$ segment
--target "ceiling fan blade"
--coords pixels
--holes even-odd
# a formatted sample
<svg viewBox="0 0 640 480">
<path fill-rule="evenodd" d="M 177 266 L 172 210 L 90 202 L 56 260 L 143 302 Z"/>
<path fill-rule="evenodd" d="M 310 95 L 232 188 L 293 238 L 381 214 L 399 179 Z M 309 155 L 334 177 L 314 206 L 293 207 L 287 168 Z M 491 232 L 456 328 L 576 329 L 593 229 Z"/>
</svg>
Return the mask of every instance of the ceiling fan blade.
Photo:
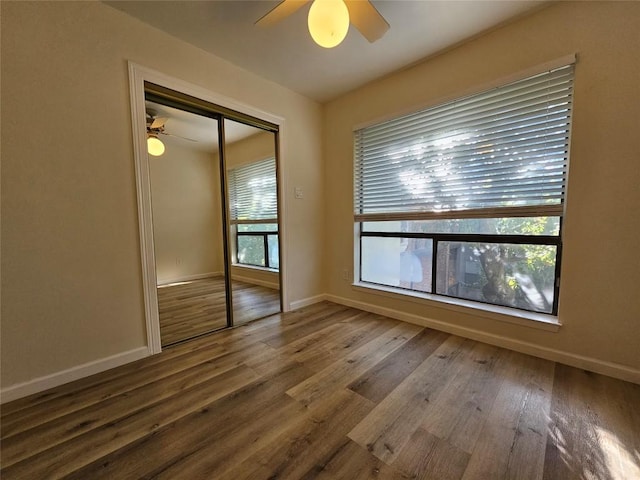
<svg viewBox="0 0 640 480">
<path fill-rule="evenodd" d="M 377 10 L 370 1 L 356 0 L 344 0 L 349 10 L 350 21 L 371 44 L 379 39 L 389 30 L 390 26 L 381 14 Z"/>
<path fill-rule="evenodd" d="M 189 141 L 198 143 L 198 140 L 193 139 L 185 137 L 178 135 L 173 134 L 162 131 L 158 132 L 163 135 L 170 136 L 178 138 Z"/>
<path fill-rule="evenodd" d="M 255 22 L 255 25 L 266 26 L 270 26 L 282 20 L 296 11 L 311 0 L 284 0 Z"/>
<path fill-rule="evenodd" d="M 158 118 L 154 118 L 153 121 L 150 126 L 151 129 L 155 129 L 162 128 L 164 125 L 168 120 L 168 118 L 164 117 L 160 117 Z"/>
</svg>

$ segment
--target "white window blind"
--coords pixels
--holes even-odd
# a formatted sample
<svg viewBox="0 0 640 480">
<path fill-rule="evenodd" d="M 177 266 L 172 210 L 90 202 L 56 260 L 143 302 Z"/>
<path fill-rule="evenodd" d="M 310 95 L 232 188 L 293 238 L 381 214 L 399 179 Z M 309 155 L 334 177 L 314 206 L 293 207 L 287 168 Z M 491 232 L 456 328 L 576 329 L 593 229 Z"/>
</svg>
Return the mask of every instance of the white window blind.
<svg viewBox="0 0 640 480">
<path fill-rule="evenodd" d="M 232 223 L 243 223 L 243 221 L 269 221 L 273 223 L 277 222 L 277 194 L 275 157 L 228 170 L 229 210 Z"/>
<path fill-rule="evenodd" d="M 573 84 L 573 65 L 568 65 L 523 80 L 355 131 L 355 221 L 382 219 L 562 215 L 568 156 Z"/>
</svg>

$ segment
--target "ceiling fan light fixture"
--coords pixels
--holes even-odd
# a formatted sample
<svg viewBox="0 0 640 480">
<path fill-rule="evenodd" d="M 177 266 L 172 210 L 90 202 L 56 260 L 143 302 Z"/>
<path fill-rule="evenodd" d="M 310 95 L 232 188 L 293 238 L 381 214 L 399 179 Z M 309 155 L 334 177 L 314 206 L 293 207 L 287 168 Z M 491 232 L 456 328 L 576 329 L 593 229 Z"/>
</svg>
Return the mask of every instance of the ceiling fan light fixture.
<svg viewBox="0 0 640 480">
<path fill-rule="evenodd" d="M 319 45 L 325 48 L 332 48 L 340 44 L 346 36 L 348 31 L 350 22 L 348 9 L 343 0 L 314 0 L 310 8 L 308 18 L 308 26 L 312 39 Z"/>
<path fill-rule="evenodd" d="M 153 135 L 148 135 L 147 142 L 148 153 L 153 156 L 161 156 L 165 151 L 165 147 L 163 143 L 160 139 Z"/>
</svg>

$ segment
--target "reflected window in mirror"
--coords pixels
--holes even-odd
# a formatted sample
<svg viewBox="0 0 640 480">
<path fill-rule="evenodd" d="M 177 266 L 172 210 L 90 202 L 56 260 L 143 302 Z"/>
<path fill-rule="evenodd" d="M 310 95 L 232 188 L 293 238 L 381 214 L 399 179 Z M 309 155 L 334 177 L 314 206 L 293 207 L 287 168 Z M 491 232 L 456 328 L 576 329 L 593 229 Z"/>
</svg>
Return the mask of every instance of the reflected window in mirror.
<svg viewBox="0 0 640 480">
<path fill-rule="evenodd" d="M 279 267 L 277 208 L 277 196 L 276 165 L 275 158 L 269 158 L 234 168 L 228 170 L 229 205 L 232 240 L 235 244 L 235 254 L 232 261 L 236 265 L 244 265 L 264 268 L 277 271 Z"/>
</svg>

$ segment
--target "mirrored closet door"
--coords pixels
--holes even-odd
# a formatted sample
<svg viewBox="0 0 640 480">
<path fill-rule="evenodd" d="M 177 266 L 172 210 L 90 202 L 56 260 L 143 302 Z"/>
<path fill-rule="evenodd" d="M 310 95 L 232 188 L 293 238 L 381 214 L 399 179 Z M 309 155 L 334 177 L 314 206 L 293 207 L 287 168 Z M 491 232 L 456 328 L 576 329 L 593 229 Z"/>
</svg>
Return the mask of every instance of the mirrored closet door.
<svg viewBox="0 0 640 480">
<path fill-rule="evenodd" d="M 162 347 L 217 330 L 227 326 L 227 312 L 224 270 L 223 245 L 224 238 L 221 211 L 221 187 L 218 151 L 218 120 L 146 100 L 145 104 L 147 116 L 149 158 L 159 319 Z"/>
<path fill-rule="evenodd" d="M 217 111 L 216 106 L 161 87 L 145 84 L 145 100 L 154 251 L 161 344 L 163 348 L 225 328 L 243 324 L 281 311 L 277 160 L 277 132 L 241 114 L 236 119 L 230 110 Z"/>
<path fill-rule="evenodd" d="M 225 163 L 227 183 L 227 196 L 231 266 L 233 322 L 237 325 L 280 312 L 280 282 L 279 267 L 280 263 L 276 149 L 275 133 L 227 119 L 224 121 L 225 143 Z"/>
</svg>

